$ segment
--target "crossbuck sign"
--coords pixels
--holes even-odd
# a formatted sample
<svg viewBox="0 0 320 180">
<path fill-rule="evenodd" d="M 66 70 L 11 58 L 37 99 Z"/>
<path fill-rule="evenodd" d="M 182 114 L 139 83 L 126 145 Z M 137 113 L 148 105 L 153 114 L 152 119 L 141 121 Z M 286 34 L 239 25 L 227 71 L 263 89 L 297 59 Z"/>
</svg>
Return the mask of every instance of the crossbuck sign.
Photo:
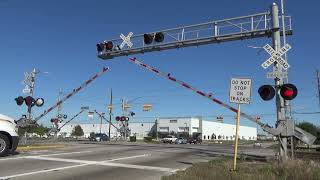
<svg viewBox="0 0 320 180">
<path fill-rule="evenodd" d="M 263 47 L 263 48 L 272 56 L 263 63 L 261 65 L 264 69 L 268 68 L 271 65 L 275 62 L 276 62 L 281 65 L 284 70 L 287 70 L 290 66 L 281 56 L 285 54 L 285 53 L 291 49 L 291 46 L 288 44 L 287 44 L 281 48 L 277 51 L 276 51 L 268 44 Z"/>
<path fill-rule="evenodd" d="M 133 44 L 130 40 L 130 39 L 133 34 L 131 31 L 127 36 L 125 36 L 122 34 L 121 33 L 120 37 L 123 41 L 120 45 L 120 49 L 121 49 L 126 45 L 131 48 Z"/>
</svg>

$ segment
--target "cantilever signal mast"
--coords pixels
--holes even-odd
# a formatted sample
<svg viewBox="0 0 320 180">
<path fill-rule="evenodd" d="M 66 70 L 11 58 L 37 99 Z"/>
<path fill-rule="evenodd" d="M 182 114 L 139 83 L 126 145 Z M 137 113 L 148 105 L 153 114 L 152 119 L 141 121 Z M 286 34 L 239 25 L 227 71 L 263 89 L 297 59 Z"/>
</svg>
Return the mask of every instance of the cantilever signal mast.
<svg viewBox="0 0 320 180">
<path fill-rule="evenodd" d="M 209 22 L 198 24 L 179 27 L 170 29 L 166 29 L 148 33 L 136 35 L 131 35 L 134 33 L 129 33 L 128 37 L 123 37 L 123 33 L 119 36 L 122 38 L 106 40 L 97 44 L 98 57 L 104 60 L 111 59 L 115 57 L 132 55 L 142 53 L 187 47 L 232 41 L 265 37 L 271 37 L 272 33 L 277 30 L 281 31 L 282 36 L 283 32 L 282 28 L 273 28 L 271 16 L 269 12 L 264 12 L 256 14 L 220 20 L 214 20 Z M 291 16 L 284 16 L 287 20 L 285 25 L 285 35 L 292 35 Z M 124 42 L 128 44 L 127 46 L 123 46 Z"/>
</svg>

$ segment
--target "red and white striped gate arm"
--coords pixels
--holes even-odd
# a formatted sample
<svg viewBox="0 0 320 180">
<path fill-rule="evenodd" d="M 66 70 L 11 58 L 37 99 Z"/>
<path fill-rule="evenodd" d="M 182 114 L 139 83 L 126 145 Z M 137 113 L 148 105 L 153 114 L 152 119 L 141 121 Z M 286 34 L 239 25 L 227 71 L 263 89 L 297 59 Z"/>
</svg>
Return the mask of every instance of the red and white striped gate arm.
<svg viewBox="0 0 320 180">
<path fill-rule="evenodd" d="M 76 89 L 72 89 L 74 90 L 59 101 L 54 105 L 48 109 L 44 111 L 41 115 L 34 119 L 35 123 L 36 122 L 47 114 L 51 111 L 57 107 L 65 101 L 77 93 L 83 88 L 85 87 L 93 81 L 98 77 L 102 75 L 104 73 L 109 70 L 109 67 L 103 67 L 103 69 L 99 72 L 93 76 L 77 88 Z"/>
<path fill-rule="evenodd" d="M 169 74 L 168 73 L 164 73 L 158 70 L 153 67 L 143 63 L 135 58 L 129 58 L 129 61 L 141 66 L 142 67 L 156 74 L 172 81 L 198 94 L 209 99 L 214 102 L 236 113 L 237 113 L 237 109 L 213 97 L 212 93 L 208 94 L 203 92 L 188 84 L 173 77 Z M 241 111 L 241 116 L 242 116 L 262 126 L 266 125 L 256 119 L 258 118 L 246 114 L 242 112 Z"/>
</svg>

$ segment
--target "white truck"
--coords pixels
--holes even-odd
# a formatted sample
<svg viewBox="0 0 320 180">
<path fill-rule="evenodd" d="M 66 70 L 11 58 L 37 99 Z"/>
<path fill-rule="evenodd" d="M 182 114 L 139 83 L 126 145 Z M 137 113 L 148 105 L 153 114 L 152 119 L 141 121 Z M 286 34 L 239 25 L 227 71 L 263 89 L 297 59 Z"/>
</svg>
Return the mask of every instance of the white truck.
<svg viewBox="0 0 320 180">
<path fill-rule="evenodd" d="M 18 129 L 16 125 L 15 120 L 9 117 L 2 114 L 0 114 L 0 157 L 3 156 L 5 156 L 15 151 L 18 145 L 19 139 L 18 133 Z"/>
</svg>

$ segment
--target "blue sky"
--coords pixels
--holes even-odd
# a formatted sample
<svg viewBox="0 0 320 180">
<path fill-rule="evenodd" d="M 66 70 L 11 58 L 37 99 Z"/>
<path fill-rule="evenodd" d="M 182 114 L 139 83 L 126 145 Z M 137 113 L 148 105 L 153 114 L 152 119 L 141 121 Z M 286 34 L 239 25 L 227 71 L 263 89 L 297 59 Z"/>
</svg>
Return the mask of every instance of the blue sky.
<svg viewBox="0 0 320 180">
<path fill-rule="evenodd" d="M 109 100 L 109 92 L 112 87 L 114 96 L 114 103 L 119 103 L 122 96 L 130 100 L 139 97 L 143 97 L 132 103 L 132 110 L 137 114 L 131 121 L 154 121 L 155 117 L 162 116 L 189 116 L 202 115 L 208 120 L 215 120 L 216 116 L 225 115 L 227 123 L 234 123 L 233 115 L 230 111 L 137 66 L 128 62 L 127 57 L 121 57 L 108 61 L 103 61 L 96 57 L 96 43 L 108 39 L 118 38 L 121 33 L 126 34 L 131 31 L 137 34 L 185 25 L 195 24 L 215 20 L 252 14 L 267 11 L 273 1 L 267 0 L 260 0 L 190 1 L 109 1 L 87 0 L 67 1 L 60 0 L 52 1 L 32 0 L 28 1 L 8 0 L 0 0 L 0 56 L 2 67 L 0 72 L 1 80 L 1 101 L 0 106 L 1 112 L 14 118 L 19 118 L 26 110 L 25 106 L 18 107 L 15 103 L 14 98 L 22 94 L 24 73 L 36 68 L 49 74 L 39 74 L 36 82 L 35 97 L 41 97 L 45 99 L 45 105 L 40 108 L 34 108 L 35 116 L 56 102 L 60 87 L 66 93 L 78 86 L 98 71 L 104 66 L 110 66 L 110 71 L 105 74 L 64 104 L 63 112 L 71 117 L 79 111 L 81 106 L 86 105 L 99 111 L 105 111 Z M 258 54 L 256 49 L 248 48 L 249 45 L 260 46 L 271 43 L 271 39 L 263 38 L 243 41 L 238 41 L 137 55 L 143 61 L 165 72 L 170 72 L 174 77 L 189 83 L 206 92 L 211 92 L 224 102 L 228 102 L 228 91 L 230 77 L 251 77 L 253 81 L 253 90 L 252 103 L 248 105 L 243 105 L 241 109 L 250 114 L 262 114 L 262 120 L 274 126 L 275 120 L 275 101 L 263 102 L 258 95 L 257 90 L 262 84 L 273 84 L 272 80 L 265 78 L 265 74 L 272 69 L 263 70 L 259 65 L 269 56 L 263 52 Z M 317 95 L 315 70 L 320 67 L 317 51 L 319 39 L 316 35 L 320 25 L 316 23 L 318 19 L 314 14 L 320 4 L 317 0 L 306 3 L 299 1 L 287 1 L 286 6 L 286 13 L 293 16 L 293 36 L 288 37 L 288 43 L 292 45 L 292 50 L 288 53 L 290 68 L 290 82 L 296 84 L 299 90 L 299 96 L 293 101 L 293 109 L 298 112 L 312 112 L 319 111 L 319 104 Z M 307 115 L 294 114 L 294 118 L 298 121 L 309 121 L 319 125 L 319 114 Z M 142 103 L 153 103 L 153 110 L 149 112 L 142 112 Z M 83 115 L 75 121 L 80 122 L 98 122 L 97 117 L 92 120 Z M 48 125 L 51 117 L 57 115 L 55 111 L 44 118 L 40 122 Z M 256 125 L 243 118 L 240 124 L 254 126 Z M 115 109 L 114 115 L 121 115 L 119 104 Z"/>
</svg>

